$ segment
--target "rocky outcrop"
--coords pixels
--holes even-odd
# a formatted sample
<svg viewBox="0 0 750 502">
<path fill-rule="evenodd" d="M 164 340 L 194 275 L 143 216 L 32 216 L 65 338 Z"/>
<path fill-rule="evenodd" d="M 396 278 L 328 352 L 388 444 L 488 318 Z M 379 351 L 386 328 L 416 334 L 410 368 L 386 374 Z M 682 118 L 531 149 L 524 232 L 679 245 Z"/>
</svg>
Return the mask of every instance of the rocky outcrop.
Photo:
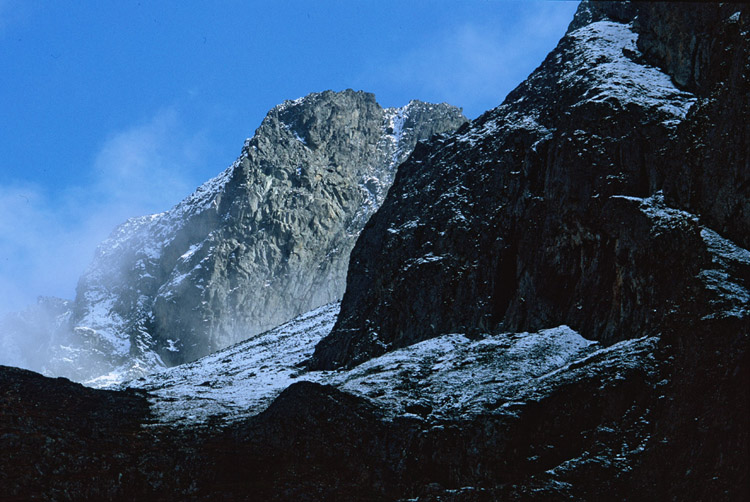
<svg viewBox="0 0 750 502">
<path fill-rule="evenodd" d="M 198 188 L 196 192 L 165 213 L 131 219 L 115 230 L 99 247 L 93 262 L 79 282 L 70 317 L 70 332 L 62 345 L 69 347 L 65 354 L 55 353 L 46 367 L 51 374 L 86 380 L 103 375 L 102 383 L 140 376 L 154 369 L 190 361 L 271 328 L 313 308 L 341 299 L 350 251 L 362 227 L 383 200 L 398 166 L 420 140 L 458 128 L 466 119 L 456 107 L 413 101 L 401 108 L 382 109 L 372 94 L 350 90 L 338 93 L 329 91 L 286 102 L 270 111 L 252 138 L 247 141 L 238 160 L 223 173 Z"/>
<path fill-rule="evenodd" d="M 159 352 L 171 365 L 193 359 L 273 327 L 297 315 L 342 297 L 350 251 L 363 225 L 383 200 L 398 164 L 420 140 L 454 129 L 465 120 L 455 107 L 414 102 L 401 109 L 382 110 L 371 94 L 348 92 L 339 94 L 327 92 L 274 108 L 243 150 L 243 155 L 229 177 L 219 200 L 215 198 L 217 220 L 203 240 L 190 239 L 172 254 L 180 254 L 169 279 L 158 289 L 153 306 L 153 335 L 160 341 Z M 168 338 L 174 340 L 175 352 L 165 345 Z"/>
<path fill-rule="evenodd" d="M 750 440 L 745 422 L 750 410 L 750 254 L 740 233 L 747 187 L 735 182 L 746 175 L 746 123 L 722 123 L 745 115 L 746 65 L 748 8 L 744 5 L 694 5 L 689 13 L 676 13 L 661 4 L 584 2 L 559 47 L 501 106 L 451 134 L 421 144 L 402 166 L 381 208 L 365 227 L 353 252 L 340 314 L 334 303 L 211 356 L 129 384 L 130 391 L 106 393 L 0 366 L 0 492 L 19 499 L 306 500 L 404 500 L 469 502 L 491 500 L 748 500 Z M 743 133 L 713 144 L 714 131 Z M 723 199 L 710 202 L 706 194 L 715 188 Z M 720 173 L 718 162 L 738 162 Z M 291 128 L 308 144 L 318 141 Z"/>
<path fill-rule="evenodd" d="M 530 78 L 511 93 L 502 105 L 448 136 L 419 147 L 401 167 L 387 199 L 365 228 L 352 254 L 347 289 L 337 326 L 316 350 L 310 367 L 329 368 L 353 365 L 390 350 L 444 333 L 534 330 L 566 323 L 586 337 L 608 343 L 660 332 L 667 317 L 696 298 L 706 285 L 699 273 L 711 263 L 700 230 L 705 225 L 743 245 L 746 241 L 748 186 L 747 32 L 740 6 L 695 6 L 694 10 L 636 3 L 584 2 L 564 39 Z"/>
</svg>

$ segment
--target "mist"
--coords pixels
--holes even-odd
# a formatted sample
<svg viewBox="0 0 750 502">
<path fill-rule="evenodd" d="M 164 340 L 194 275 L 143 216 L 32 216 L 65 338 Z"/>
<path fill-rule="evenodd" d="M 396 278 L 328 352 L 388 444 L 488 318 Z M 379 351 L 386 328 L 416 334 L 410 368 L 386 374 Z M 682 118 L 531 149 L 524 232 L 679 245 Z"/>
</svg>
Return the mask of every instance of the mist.
<svg viewBox="0 0 750 502">
<path fill-rule="evenodd" d="M 202 131 L 185 131 L 178 110 L 171 108 L 159 111 L 141 123 L 110 135 L 75 180 L 79 183 L 53 190 L 34 183 L 16 183 L 0 187 L 0 257 L 0 363 L 50 373 L 43 363 L 51 338 L 62 340 L 68 337 L 64 302 L 50 299 L 74 300 L 77 281 L 92 260 L 96 247 L 120 224 L 128 218 L 165 211 L 189 194 L 202 182 L 225 167 L 210 157 L 210 147 Z M 210 175 L 206 176 L 207 166 L 214 166 Z"/>
</svg>

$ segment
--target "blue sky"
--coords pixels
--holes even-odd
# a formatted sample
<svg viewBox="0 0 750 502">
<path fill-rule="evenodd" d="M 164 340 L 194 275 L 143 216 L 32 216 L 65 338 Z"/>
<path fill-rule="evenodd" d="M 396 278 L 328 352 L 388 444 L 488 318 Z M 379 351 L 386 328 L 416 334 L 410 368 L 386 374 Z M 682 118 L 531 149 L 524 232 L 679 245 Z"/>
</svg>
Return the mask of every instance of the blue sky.
<svg viewBox="0 0 750 502">
<path fill-rule="evenodd" d="M 402 106 L 412 99 L 450 103 L 462 107 L 470 119 L 495 106 L 539 64 L 564 33 L 578 2 L 554 2 L 482 0 L 274 1 L 61 1 L 0 0 L 0 312 L 23 307 L 41 294 L 73 298 L 76 281 L 92 257 L 96 244 L 127 217 L 164 211 L 233 162 L 243 144 L 273 105 L 317 91 L 352 88 L 373 92 L 382 106 Z"/>
</svg>

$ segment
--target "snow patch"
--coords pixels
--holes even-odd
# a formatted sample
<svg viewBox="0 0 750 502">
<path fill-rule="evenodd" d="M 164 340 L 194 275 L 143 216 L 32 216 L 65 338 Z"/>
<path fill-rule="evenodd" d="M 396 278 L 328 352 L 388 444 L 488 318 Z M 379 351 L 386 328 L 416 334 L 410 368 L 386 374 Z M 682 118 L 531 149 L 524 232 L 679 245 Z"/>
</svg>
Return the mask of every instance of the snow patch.
<svg viewBox="0 0 750 502">
<path fill-rule="evenodd" d="M 727 270 L 750 270 L 750 252 L 727 239 L 722 237 L 716 232 L 708 228 L 702 228 L 701 236 L 712 259 L 713 268 L 709 268 L 701 271 L 698 276 L 706 289 L 716 295 L 716 300 L 711 303 L 715 311 L 704 318 L 708 319 L 723 317 L 735 317 L 742 318 L 750 315 L 750 291 L 746 282 L 741 278 L 743 274 L 730 274 Z"/>
<path fill-rule="evenodd" d="M 722 237 L 716 232 L 704 226 L 701 231 L 701 236 L 710 252 L 718 258 L 730 262 L 734 262 L 746 265 L 750 265 L 750 251 L 739 246 L 728 239 Z"/>
<path fill-rule="evenodd" d="M 391 157 L 390 168 L 395 168 L 398 164 L 402 155 L 401 142 L 404 136 L 404 125 L 409 116 L 409 111 L 412 101 L 405 106 L 398 108 L 391 108 L 385 109 L 384 129 L 387 130 L 386 139 L 390 144 L 390 148 L 392 152 Z"/>
<path fill-rule="evenodd" d="M 656 227 L 667 228 L 684 225 L 687 222 L 697 223 L 698 219 L 694 214 L 681 210 L 666 206 L 664 199 L 663 193 L 660 191 L 646 198 L 622 195 L 614 195 L 610 198 L 637 202 L 639 205 L 639 210 L 650 218 L 654 222 Z"/>
<path fill-rule="evenodd" d="M 631 25 L 609 21 L 599 21 L 578 29 L 568 35 L 577 45 L 574 56 L 566 65 L 567 72 L 562 75 L 560 82 L 564 85 L 576 85 L 583 79 L 587 88 L 583 105 L 587 102 L 608 102 L 622 106 L 631 103 L 656 110 L 662 114 L 663 120 L 668 123 L 678 122 L 684 119 L 690 107 L 696 102 L 696 98 L 691 94 L 676 88 L 669 76 L 657 68 L 636 62 L 639 51 L 637 45 L 638 34 L 633 31 Z"/>
<path fill-rule="evenodd" d="M 349 370 L 335 371 L 306 371 L 302 365 L 311 355 L 316 344 L 329 333 L 335 323 L 339 308 L 338 303 L 325 306 L 297 318 L 275 329 L 194 362 L 129 382 L 127 386 L 143 389 L 149 392 L 158 423 L 174 424 L 229 423 L 261 412 L 290 384 L 300 381 L 311 381 L 330 385 L 372 401 L 391 417 L 412 414 L 417 411 L 436 420 L 487 413 L 514 413 L 518 402 L 542 395 L 569 378 L 579 378 L 583 363 L 596 366 L 618 364 L 638 366 L 648 343 L 643 340 L 628 341 L 603 349 L 565 325 L 533 333 L 509 333 L 473 338 L 460 334 L 445 335 L 385 354 Z M 625 364 L 617 358 L 624 354 L 633 359 Z"/>
<path fill-rule="evenodd" d="M 199 242 L 199 243 L 192 244 L 185 253 L 180 256 L 180 261 L 185 261 L 189 260 L 192 255 L 201 247 L 202 247 L 203 242 Z"/>
<path fill-rule="evenodd" d="M 565 325 L 535 333 L 509 333 L 487 336 L 476 341 L 460 334 L 444 335 L 384 355 L 366 362 L 349 371 L 333 375 L 330 381 L 345 391 L 368 398 L 392 416 L 405 414 L 410 405 L 418 404 L 436 419 L 485 413 L 496 408 L 497 403 L 515 399 L 516 387 L 530 385 L 533 381 L 589 352 L 595 343 L 584 338 Z"/>
<path fill-rule="evenodd" d="M 325 373 L 303 374 L 300 369 L 300 364 L 310 357 L 317 342 L 330 332 L 338 314 L 339 303 L 325 306 L 303 315 L 281 326 L 204 358 L 129 382 L 127 386 L 145 389 L 151 394 L 152 409 L 162 423 L 202 423 L 213 417 L 229 422 L 258 413 L 263 410 L 287 387 L 296 381 L 322 378 Z"/>
</svg>

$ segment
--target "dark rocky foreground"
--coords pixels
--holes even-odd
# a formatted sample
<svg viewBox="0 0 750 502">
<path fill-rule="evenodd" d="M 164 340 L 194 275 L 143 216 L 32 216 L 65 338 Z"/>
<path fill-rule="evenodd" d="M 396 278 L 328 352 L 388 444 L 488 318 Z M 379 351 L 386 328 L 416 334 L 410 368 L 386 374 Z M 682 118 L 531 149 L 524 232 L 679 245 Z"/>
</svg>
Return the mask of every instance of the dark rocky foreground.
<svg viewBox="0 0 750 502">
<path fill-rule="evenodd" d="M 99 391 L 0 366 L 0 496 L 10 500 L 407 500 L 434 501 L 537 500 L 749 500 L 750 327 L 749 178 L 750 140 L 748 11 L 746 5 L 583 3 L 566 37 L 538 69 L 499 106 L 453 134 L 421 145 L 401 167 L 381 209 L 366 226 L 352 254 L 346 291 L 336 328 L 316 349 L 310 368 L 342 368 L 445 333 L 460 332 L 481 338 L 486 333 L 540 329 L 564 324 L 612 349 L 578 360 L 559 372 L 553 390 L 514 402 L 491 402 L 480 415 L 435 418 L 427 405 L 393 418 L 367 400 L 328 386 L 305 382 L 290 385 L 264 412 L 232 423 L 181 427 L 155 424 L 144 393 Z M 614 350 L 618 343 L 632 343 L 633 350 Z"/>
<path fill-rule="evenodd" d="M 563 383 L 555 393 L 541 400 L 518 403 L 515 415 L 487 413 L 469 420 L 426 420 L 415 414 L 386 420 L 379 410 L 365 400 L 316 383 L 296 383 L 283 392 L 265 412 L 224 428 L 202 427 L 182 429 L 150 425 L 147 399 L 141 393 L 102 391 L 8 367 L 0 367 L 0 437 L 4 453 L 0 460 L 0 484 L 5 500 L 311 500 L 613 500 L 745 500 L 748 494 L 747 438 L 748 390 L 747 332 L 731 321 L 720 321 L 695 330 L 676 325 L 651 357 L 625 371 L 609 372 L 580 369 L 576 379 Z M 707 354 L 679 348 L 696 345 L 712 348 Z"/>
</svg>

